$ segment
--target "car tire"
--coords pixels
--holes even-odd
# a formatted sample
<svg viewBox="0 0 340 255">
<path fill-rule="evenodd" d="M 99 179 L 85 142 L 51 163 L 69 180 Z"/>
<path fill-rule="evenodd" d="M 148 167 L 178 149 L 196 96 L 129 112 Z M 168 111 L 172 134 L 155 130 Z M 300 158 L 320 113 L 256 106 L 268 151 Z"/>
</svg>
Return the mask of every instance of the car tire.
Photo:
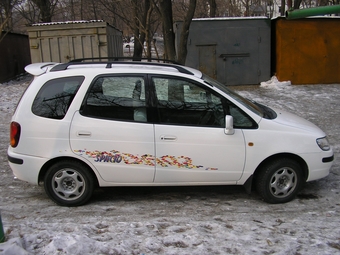
<svg viewBox="0 0 340 255">
<path fill-rule="evenodd" d="M 84 204 L 91 198 L 94 188 L 95 184 L 94 179 L 87 166 L 85 166 L 79 162 L 74 161 L 70 160 L 65 160 L 52 165 L 47 171 L 44 180 L 44 186 L 45 190 L 48 195 L 56 204 L 64 206 L 79 206 Z"/>
<path fill-rule="evenodd" d="M 265 165 L 260 171 L 257 176 L 256 181 L 256 187 L 259 194 L 266 202 L 274 204 L 279 203 L 285 203 L 290 201 L 295 198 L 303 183 L 304 183 L 301 166 L 295 161 L 291 159 L 287 158 L 281 158 L 272 161 Z"/>
</svg>

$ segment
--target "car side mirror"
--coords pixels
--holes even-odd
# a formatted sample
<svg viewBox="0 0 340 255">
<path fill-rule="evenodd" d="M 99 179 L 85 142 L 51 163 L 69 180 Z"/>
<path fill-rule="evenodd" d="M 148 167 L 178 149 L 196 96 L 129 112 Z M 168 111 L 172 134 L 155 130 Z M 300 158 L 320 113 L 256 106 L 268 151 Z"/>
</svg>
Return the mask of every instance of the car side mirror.
<svg viewBox="0 0 340 255">
<path fill-rule="evenodd" d="M 228 135 L 233 135 L 235 131 L 234 132 L 233 123 L 233 117 L 229 115 L 226 115 L 225 118 L 225 134 Z"/>
</svg>

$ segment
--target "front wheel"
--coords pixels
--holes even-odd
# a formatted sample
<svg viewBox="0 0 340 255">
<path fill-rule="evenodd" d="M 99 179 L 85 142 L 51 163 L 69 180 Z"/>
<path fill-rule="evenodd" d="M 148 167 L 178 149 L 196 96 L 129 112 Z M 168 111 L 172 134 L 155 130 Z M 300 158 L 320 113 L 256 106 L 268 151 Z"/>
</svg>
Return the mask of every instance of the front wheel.
<svg viewBox="0 0 340 255">
<path fill-rule="evenodd" d="M 304 182 L 301 168 L 299 164 L 295 161 L 287 158 L 283 158 L 272 161 L 264 166 L 262 170 L 258 174 L 256 180 L 256 186 L 257 190 L 260 195 L 266 202 L 271 203 L 283 203 L 291 201 L 294 198 Z"/>
<path fill-rule="evenodd" d="M 82 164 L 78 162 L 69 160 L 65 160 L 57 163 L 53 165 L 48 169 L 44 179 L 44 186 L 45 190 L 48 195 L 53 201 L 59 205 L 66 206 L 79 206 L 84 204 L 91 198 L 94 188 L 94 180 L 87 167 Z"/>
</svg>

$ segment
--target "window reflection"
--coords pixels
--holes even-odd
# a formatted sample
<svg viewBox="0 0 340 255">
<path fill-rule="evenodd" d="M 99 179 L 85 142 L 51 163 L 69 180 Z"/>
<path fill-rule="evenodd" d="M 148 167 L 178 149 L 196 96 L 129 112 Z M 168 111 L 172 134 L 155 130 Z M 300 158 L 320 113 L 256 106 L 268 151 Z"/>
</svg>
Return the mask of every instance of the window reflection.
<svg viewBox="0 0 340 255">
<path fill-rule="evenodd" d="M 66 114 L 68 109 L 72 102 L 74 97 L 83 81 L 85 77 L 81 76 L 77 76 L 75 77 L 70 77 L 51 80 L 45 83 L 38 93 L 33 103 L 32 108 L 32 112 L 37 115 L 43 117 L 55 119 L 63 119 Z"/>
<path fill-rule="evenodd" d="M 92 117 L 121 120 L 128 120 L 142 122 L 146 122 L 147 120 L 145 98 L 145 85 L 143 77 L 115 77 L 101 77 L 94 81 L 88 92 L 86 99 L 80 111 L 82 115 Z"/>
</svg>

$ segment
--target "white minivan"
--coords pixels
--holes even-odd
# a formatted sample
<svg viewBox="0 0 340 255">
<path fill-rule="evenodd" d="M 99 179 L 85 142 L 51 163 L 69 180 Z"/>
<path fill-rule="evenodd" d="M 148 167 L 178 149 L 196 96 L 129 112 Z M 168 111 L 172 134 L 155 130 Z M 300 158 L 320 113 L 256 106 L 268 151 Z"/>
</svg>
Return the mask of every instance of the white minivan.
<svg viewBox="0 0 340 255">
<path fill-rule="evenodd" d="M 179 65 L 165 63 L 113 61 L 93 61 L 78 60 L 67 63 L 34 63 L 25 68 L 34 78 L 19 102 L 10 125 L 10 145 L 8 149 L 9 164 L 17 178 L 35 184 L 43 183 L 47 194 L 57 204 L 67 206 L 78 206 L 87 203 L 96 187 L 121 186 L 225 185 L 244 185 L 249 193 L 253 185 L 265 201 L 271 203 L 283 203 L 292 200 L 305 182 L 328 176 L 334 158 L 332 150 L 323 131 L 308 121 L 289 113 L 247 100 L 197 70 Z"/>
</svg>

